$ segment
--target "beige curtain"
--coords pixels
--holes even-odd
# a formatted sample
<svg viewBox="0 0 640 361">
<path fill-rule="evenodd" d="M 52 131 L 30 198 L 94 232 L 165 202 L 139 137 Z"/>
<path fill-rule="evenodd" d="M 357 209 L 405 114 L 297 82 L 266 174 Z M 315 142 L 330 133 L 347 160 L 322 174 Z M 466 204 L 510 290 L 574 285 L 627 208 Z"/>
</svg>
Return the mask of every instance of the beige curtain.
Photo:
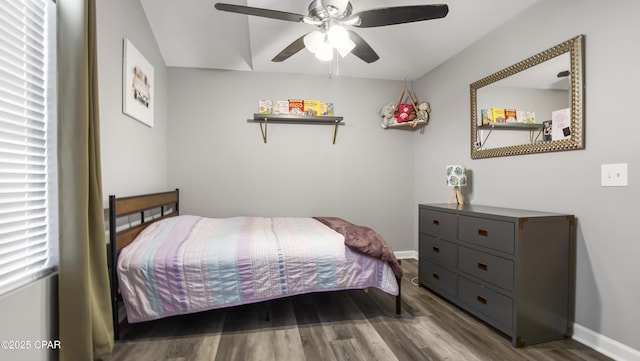
<svg viewBox="0 0 640 361">
<path fill-rule="evenodd" d="M 111 352 L 113 347 L 113 330 L 107 262 L 101 178 L 97 69 L 95 0 L 59 0 L 57 4 L 58 51 L 58 147 L 59 195 L 59 237 L 60 253 L 59 276 L 59 335 L 62 346 L 59 355 L 61 361 L 79 360 L 88 361 Z"/>
</svg>

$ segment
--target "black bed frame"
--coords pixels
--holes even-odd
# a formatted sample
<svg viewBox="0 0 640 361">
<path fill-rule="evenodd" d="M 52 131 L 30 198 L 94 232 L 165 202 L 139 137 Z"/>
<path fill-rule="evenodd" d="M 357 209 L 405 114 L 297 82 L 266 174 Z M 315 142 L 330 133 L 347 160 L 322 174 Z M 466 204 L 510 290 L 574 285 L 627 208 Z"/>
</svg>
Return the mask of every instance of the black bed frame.
<svg viewBox="0 0 640 361">
<path fill-rule="evenodd" d="M 173 191 L 120 198 L 113 195 L 109 195 L 109 245 L 110 263 L 109 261 L 112 308 L 113 317 L 114 337 L 117 341 L 120 335 L 119 328 L 120 321 L 118 308 L 121 297 L 118 292 L 117 265 L 117 260 L 120 250 L 132 242 L 139 233 L 151 224 L 159 220 L 179 215 L 179 188 Z M 118 218 L 135 215 L 138 214 L 140 218 L 138 224 L 129 227 L 121 231 L 117 231 L 117 224 Z M 148 215 L 147 212 L 154 211 L 158 211 L 161 213 Z"/>
<path fill-rule="evenodd" d="M 114 339 L 118 340 L 120 336 L 120 317 L 118 308 L 121 297 L 118 292 L 117 265 L 117 260 L 120 250 L 132 242 L 142 230 L 151 224 L 159 220 L 179 215 L 179 188 L 173 191 L 118 198 L 113 195 L 109 195 L 109 251 L 108 249 L 112 307 L 113 315 Z M 140 221 L 136 220 L 135 226 L 131 224 L 123 230 L 117 231 L 117 222 L 119 218 L 138 215 Z M 396 297 L 396 314 L 401 314 L 401 278 L 397 278 L 398 288 L 399 293 Z M 266 321 L 270 319 L 271 302 L 266 300 Z M 148 212 L 156 212 L 151 214 Z"/>
</svg>

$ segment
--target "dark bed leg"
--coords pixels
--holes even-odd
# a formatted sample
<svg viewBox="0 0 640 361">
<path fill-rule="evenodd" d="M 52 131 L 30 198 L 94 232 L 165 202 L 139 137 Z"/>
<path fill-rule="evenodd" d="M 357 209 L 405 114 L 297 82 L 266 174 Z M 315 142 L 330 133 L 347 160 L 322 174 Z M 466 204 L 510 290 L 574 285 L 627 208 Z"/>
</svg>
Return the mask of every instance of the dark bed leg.
<svg viewBox="0 0 640 361">
<path fill-rule="evenodd" d="M 120 337 L 119 330 L 119 320 L 118 311 L 117 309 L 118 305 L 117 301 L 113 301 L 112 304 L 113 316 L 113 322 L 114 340 L 118 341 Z"/>
<path fill-rule="evenodd" d="M 396 297 L 396 314 L 400 315 L 401 313 L 401 277 L 396 277 L 398 286 L 398 294 Z M 401 260 L 398 260 L 398 263 L 401 264 Z"/>
<path fill-rule="evenodd" d="M 398 294 L 396 297 L 396 314 L 400 315 L 401 313 L 401 277 L 397 278 L 398 288 Z"/>
<path fill-rule="evenodd" d="M 271 307 L 271 301 L 266 301 L 265 304 L 265 321 L 269 322 L 270 321 Z"/>
</svg>

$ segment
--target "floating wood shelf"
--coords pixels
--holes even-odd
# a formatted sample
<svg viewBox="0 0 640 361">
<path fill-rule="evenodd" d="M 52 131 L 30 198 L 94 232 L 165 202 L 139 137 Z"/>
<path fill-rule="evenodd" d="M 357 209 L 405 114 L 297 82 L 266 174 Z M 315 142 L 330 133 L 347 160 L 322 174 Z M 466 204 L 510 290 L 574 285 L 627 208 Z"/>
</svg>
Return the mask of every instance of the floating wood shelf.
<svg viewBox="0 0 640 361">
<path fill-rule="evenodd" d="M 332 143 L 335 144 L 338 125 L 344 125 L 343 118 L 342 116 L 315 116 L 293 115 L 281 115 L 263 114 L 255 113 L 253 119 L 248 119 L 247 122 L 252 122 L 259 123 L 260 125 L 264 143 L 267 143 L 267 123 L 274 123 L 297 124 L 309 124 L 332 125 Z"/>
<path fill-rule="evenodd" d="M 488 124 L 484 124 L 477 127 L 480 129 L 502 129 L 523 130 L 535 130 L 543 128 L 543 124 L 539 123 L 492 123 Z"/>
</svg>

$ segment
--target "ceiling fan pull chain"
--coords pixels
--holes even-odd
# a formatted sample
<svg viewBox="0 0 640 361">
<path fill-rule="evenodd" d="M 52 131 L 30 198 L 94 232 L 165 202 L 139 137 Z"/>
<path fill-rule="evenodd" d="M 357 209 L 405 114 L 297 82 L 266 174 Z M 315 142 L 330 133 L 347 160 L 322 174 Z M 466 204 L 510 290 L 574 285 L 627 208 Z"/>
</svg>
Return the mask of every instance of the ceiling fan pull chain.
<svg viewBox="0 0 640 361">
<path fill-rule="evenodd" d="M 334 56 L 330 62 L 329 60 L 329 71 L 328 76 L 330 79 L 334 77 L 338 77 L 340 74 L 340 60 L 338 56 Z M 333 49 L 334 53 L 337 49 Z M 335 68 L 334 65 L 334 60 L 335 62 Z"/>
</svg>

